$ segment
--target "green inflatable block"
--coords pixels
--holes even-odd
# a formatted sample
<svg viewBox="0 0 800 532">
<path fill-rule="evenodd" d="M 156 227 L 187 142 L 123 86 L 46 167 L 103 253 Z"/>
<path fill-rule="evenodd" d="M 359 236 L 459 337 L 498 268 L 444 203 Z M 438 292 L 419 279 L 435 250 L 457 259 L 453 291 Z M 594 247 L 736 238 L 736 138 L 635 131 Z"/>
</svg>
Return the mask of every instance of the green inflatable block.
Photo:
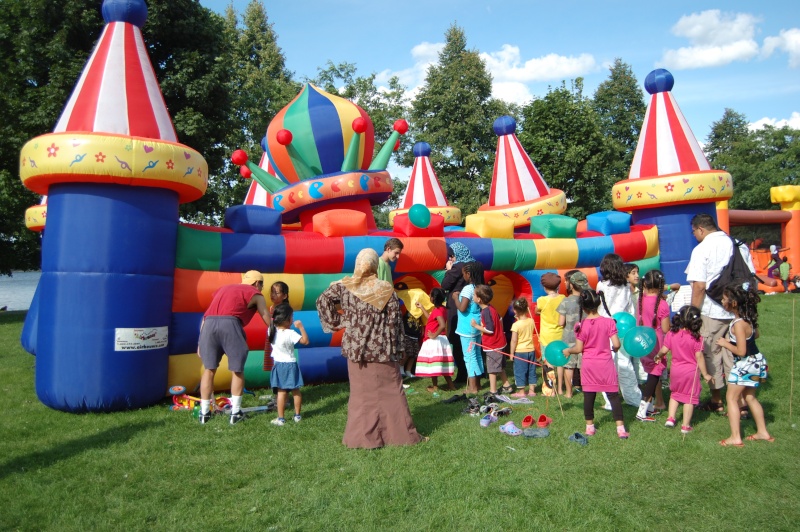
<svg viewBox="0 0 800 532">
<path fill-rule="evenodd" d="M 177 238 L 176 267 L 190 270 L 213 271 L 219 271 L 221 262 L 222 246 L 221 233 L 213 231 L 204 231 L 184 226 L 179 224 Z"/>
<path fill-rule="evenodd" d="M 578 220 L 567 216 L 550 214 L 532 217 L 529 232 L 543 235 L 547 238 L 567 238 L 574 239 L 577 235 L 577 228 Z"/>
</svg>

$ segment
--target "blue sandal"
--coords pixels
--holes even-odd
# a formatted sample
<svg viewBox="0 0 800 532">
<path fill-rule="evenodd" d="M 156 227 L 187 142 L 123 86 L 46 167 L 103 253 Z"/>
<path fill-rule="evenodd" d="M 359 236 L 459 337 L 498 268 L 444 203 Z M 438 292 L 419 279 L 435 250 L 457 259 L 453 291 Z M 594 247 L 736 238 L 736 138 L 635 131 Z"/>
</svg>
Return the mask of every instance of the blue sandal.
<svg viewBox="0 0 800 532">
<path fill-rule="evenodd" d="M 504 433 L 511 436 L 517 436 L 521 435 L 523 431 L 516 426 L 513 421 L 509 421 L 499 427 L 500 432 Z"/>
</svg>

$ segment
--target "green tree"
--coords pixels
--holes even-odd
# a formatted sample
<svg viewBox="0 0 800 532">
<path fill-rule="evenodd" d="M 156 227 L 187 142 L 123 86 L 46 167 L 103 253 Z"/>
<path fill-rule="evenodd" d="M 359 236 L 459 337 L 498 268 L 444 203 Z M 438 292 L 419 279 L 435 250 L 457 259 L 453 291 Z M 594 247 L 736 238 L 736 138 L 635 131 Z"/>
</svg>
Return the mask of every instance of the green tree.
<svg viewBox="0 0 800 532">
<path fill-rule="evenodd" d="M 729 172 L 733 178 L 734 195 L 729 204 L 732 209 L 767 209 L 776 208 L 770 201 L 770 188 L 776 186 L 800 184 L 800 131 L 786 126 L 779 128 L 768 126 L 750 132 L 746 116 L 730 109 L 726 109 L 721 120 L 713 123 L 705 148 L 711 167 Z"/>
<path fill-rule="evenodd" d="M 76 82 L 102 27 L 97 1 L 77 0 L 72 2 L 0 0 L 0 66 L 0 172 L 0 274 L 10 274 L 12 270 L 38 269 L 40 263 L 39 250 L 40 244 L 39 235 L 28 230 L 24 223 L 24 210 L 38 202 L 38 196 L 23 187 L 19 178 L 19 151 L 29 139 L 52 130 Z"/>
<path fill-rule="evenodd" d="M 491 183 L 493 159 L 497 141 L 492 129 L 493 120 L 508 110 L 507 105 L 491 97 L 492 79 L 477 51 L 467 49 L 466 35 L 460 27 L 452 24 L 445 33 L 445 46 L 439 54 L 438 62 L 429 68 L 424 83 L 412 104 L 411 117 L 410 143 L 420 140 L 427 141 L 432 146 L 431 163 L 435 167 L 448 201 L 461 209 L 463 215 L 474 213 L 480 205 L 487 201 Z M 409 149 L 403 153 L 403 166 L 413 165 L 413 155 Z"/>
<path fill-rule="evenodd" d="M 731 161 L 731 156 L 735 151 L 739 151 L 740 145 L 749 141 L 750 133 L 746 116 L 731 109 L 726 108 L 721 119 L 713 123 L 704 148 L 706 156 L 712 168 L 723 170 L 727 170 L 727 166 Z"/>
<path fill-rule="evenodd" d="M 613 183 L 627 178 L 646 111 L 646 105 L 641 88 L 629 65 L 617 58 L 609 69 L 610 73 L 608 78 L 600 84 L 594 94 L 593 100 L 594 108 L 599 118 L 602 131 L 611 140 L 610 147 L 613 153 L 607 171 Z"/>
<path fill-rule="evenodd" d="M 285 67 L 285 58 L 277 42 L 277 36 L 261 1 L 253 0 L 247 6 L 241 16 L 230 5 L 226 10 L 222 32 L 224 48 L 216 59 L 225 75 L 222 86 L 229 103 L 225 115 L 219 118 L 219 140 L 211 154 L 205 156 L 209 166 L 209 187 L 203 199 L 185 206 L 181 214 L 188 220 L 203 223 L 220 224 L 228 207 L 242 202 L 251 181 L 241 179 L 238 168 L 230 163 L 230 155 L 237 149 L 244 149 L 252 161 L 258 163 L 263 153 L 261 142 L 269 122 L 298 92 L 300 86 L 292 80 L 293 74 Z"/>
<path fill-rule="evenodd" d="M 534 100 L 523 108 L 524 123 L 518 138 L 550 187 L 563 190 L 567 197 L 569 204 L 566 214 L 580 219 L 591 213 L 611 209 L 610 189 L 614 181 L 607 171 L 614 156 L 613 147 L 602 130 L 600 120 L 591 101 L 582 95 L 583 85 L 582 77 L 573 81 L 569 89 L 563 81 L 560 87 L 550 88 L 547 95 L 543 98 Z"/>
</svg>

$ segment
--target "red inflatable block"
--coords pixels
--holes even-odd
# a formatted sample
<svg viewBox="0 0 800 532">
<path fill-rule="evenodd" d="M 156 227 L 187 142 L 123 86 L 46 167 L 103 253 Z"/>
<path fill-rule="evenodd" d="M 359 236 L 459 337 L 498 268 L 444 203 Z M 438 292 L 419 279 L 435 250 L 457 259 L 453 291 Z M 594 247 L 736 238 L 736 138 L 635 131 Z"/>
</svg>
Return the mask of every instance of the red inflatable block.
<svg viewBox="0 0 800 532">
<path fill-rule="evenodd" d="M 431 214 L 430 224 L 425 228 L 420 228 L 413 225 L 410 220 L 407 213 L 395 215 L 393 221 L 394 231 L 410 237 L 444 237 L 444 217 L 437 214 Z"/>
</svg>

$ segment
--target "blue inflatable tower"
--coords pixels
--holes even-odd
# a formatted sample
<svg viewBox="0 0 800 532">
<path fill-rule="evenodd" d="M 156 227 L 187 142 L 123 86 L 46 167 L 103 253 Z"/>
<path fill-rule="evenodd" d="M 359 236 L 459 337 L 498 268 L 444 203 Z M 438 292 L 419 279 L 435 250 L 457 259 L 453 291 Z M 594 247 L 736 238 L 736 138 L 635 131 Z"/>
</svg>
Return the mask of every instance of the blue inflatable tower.
<svg viewBox="0 0 800 532">
<path fill-rule="evenodd" d="M 50 408 L 72 412 L 111 411 L 150 405 L 163 398 L 167 385 L 168 351 L 168 328 L 170 323 L 179 204 L 202 197 L 207 185 L 207 165 L 199 153 L 179 143 L 140 33 L 148 14 L 144 0 L 105 0 L 102 10 L 107 24 L 53 132 L 30 140 L 22 149 L 20 175 L 25 186 L 48 197 L 47 223 L 42 242 L 42 274 L 35 303 L 26 319 L 36 325 L 25 329 L 36 336 L 27 342 L 36 349 L 36 389 L 39 399 Z"/>
</svg>

